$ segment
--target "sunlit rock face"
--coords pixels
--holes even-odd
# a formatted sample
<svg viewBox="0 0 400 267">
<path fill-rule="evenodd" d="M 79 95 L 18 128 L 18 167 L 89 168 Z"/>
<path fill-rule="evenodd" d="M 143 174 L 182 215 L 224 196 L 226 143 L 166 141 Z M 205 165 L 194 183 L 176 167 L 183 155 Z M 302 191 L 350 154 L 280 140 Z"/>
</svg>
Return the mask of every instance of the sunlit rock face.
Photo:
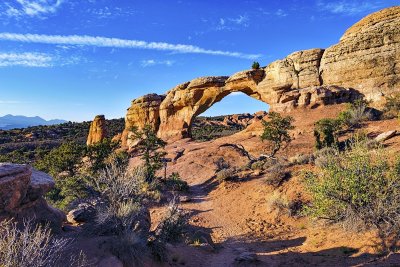
<svg viewBox="0 0 400 267">
<path fill-rule="evenodd" d="M 92 145 L 98 143 L 102 141 L 107 137 L 107 133 L 105 116 L 103 115 L 97 115 L 92 122 L 90 126 L 90 128 L 87 140 L 87 146 Z"/>
<path fill-rule="evenodd" d="M 266 67 L 255 70 L 247 70 L 239 72 L 231 76 L 209 77 L 198 78 L 175 87 L 162 96 L 154 94 L 144 96 L 134 100 L 126 115 L 126 126 L 122 139 L 124 147 L 130 147 L 129 133 L 133 126 L 140 128 L 147 124 L 151 126 L 163 140 L 175 140 L 190 137 L 191 126 L 195 117 L 204 112 L 214 104 L 233 92 L 243 92 L 249 96 L 269 104 L 271 110 L 281 112 L 291 111 L 300 108 L 314 108 L 318 106 L 335 104 L 352 101 L 362 95 L 378 104 L 383 101 L 387 95 L 400 90 L 400 7 L 393 7 L 377 12 L 366 17 L 346 31 L 338 44 L 326 49 L 313 49 L 295 52 L 283 59 L 273 62 Z"/>
<path fill-rule="evenodd" d="M 400 7 L 397 6 L 374 13 L 364 18 L 346 31 L 339 43 L 326 49 L 322 58 L 320 72 L 324 84 L 330 84 L 354 88 L 362 93 L 369 99 L 377 102 L 382 100 L 382 97 L 400 90 Z"/>
</svg>

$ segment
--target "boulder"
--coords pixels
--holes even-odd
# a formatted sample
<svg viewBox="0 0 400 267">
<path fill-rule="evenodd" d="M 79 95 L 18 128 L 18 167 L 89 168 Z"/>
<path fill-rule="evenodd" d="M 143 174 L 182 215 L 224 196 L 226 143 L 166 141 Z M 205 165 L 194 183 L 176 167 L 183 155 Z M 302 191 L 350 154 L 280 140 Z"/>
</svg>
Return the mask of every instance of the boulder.
<svg viewBox="0 0 400 267">
<path fill-rule="evenodd" d="M 74 209 L 68 212 L 67 217 L 67 221 L 73 224 L 77 224 L 87 222 L 93 221 L 95 218 L 96 214 L 96 210 L 94 206 L 90 203 L 81 203 Z"/>
<path fill-rule="evenodd" d="M 63 212 L 48 205 L 43 195 L 53 188 L 55 184 L 52 178 L 48 175 L 42 172 L 37 171 L 26 165 L 7 163 L 0 163 L 0 213 L 2 218 L 12 218 L 19 222 L 26 220 L 31 220 L 38 223 L 48 224 L 56 232 L 61 231 L 62 222 L 65 220 L 65 216 Z"/>
<path fill-rule="evenodd" d="M 25 165 L 6 163 L 0 163 L 0 213 L 4 211 L 7 212 L 11 212 L 20 205 L 26 196 L 29 187 L 30 179 L 32 172 L 31 168 L 29 166 Z"/>
<path fill-rule="evenodd" d="M 103 115 L 97 115 L 94 119 L 90 126 L 89 132 L 87 140 L 87 146 L 92 145 L 98 143 L 102 141 L 107 137 L 107 133 L 105 116 Z"/>
</svg>

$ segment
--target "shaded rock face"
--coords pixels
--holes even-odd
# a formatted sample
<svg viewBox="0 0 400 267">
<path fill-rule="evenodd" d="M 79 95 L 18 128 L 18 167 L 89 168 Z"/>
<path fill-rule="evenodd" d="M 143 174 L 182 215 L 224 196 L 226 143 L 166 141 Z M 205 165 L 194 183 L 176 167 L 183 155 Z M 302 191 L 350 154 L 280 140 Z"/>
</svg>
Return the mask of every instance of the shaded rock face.
<svg viewBox="0 0 400 267">
<path fill-rule="evenodd" d="M 191 126 L 195 117 L 204 112 L 215 103 L 221 100 L 230 93 L 239 91 L 270 105 L 271 110 L 281 112 L 290 111 L 297 108 L 314 108 L 321 105 L 328 105 L 352 101 L 359 96 L 365 96 L 367 100 L 374 100 L 376 105 L 385 100 L 384 96 L 400 90 L 400 6 L 382 10 L 368 16 L 356 24 L 347 31 L 338 44 L 326 49 L 313 49 L 295 52 L 283 59 L 273 62 L 264 68 L 239 72 L 229 77 L 208 77 L 198 78 L 186 83 L 179 85 L 167 92 L 165 96 L 149 95 L 134 100 L 126 115 L 126 128 L 122 138 L 125 145 L 130 146 L 128 141 L 129 129 L 133 126 L 140 128 L 145 124 L 149 124 L 158 132 L 158 136 L 166 140 L 175 140 L 190 137 Z"/>
<path fill-rule="evenodd" d="M 0 213 L 1 217 L 8 217 L 13 218 L 19 221 L 30 219 L 40 223 L 48 223 L 53 230 L 57 231 L 61 231 L 62 222 L 65 220 L 65 215 L 60 211 L 48 205 L 43 196 L 56 185 L 55 184 L 53 179 L 48 175 L 42 172 L 37 171 L 26 165 L 6 163 L 0 163 Z"/>
<path fill-rule="evenodd" d="M 87 146 L 92 145 L 98 143 L 102 141 L 107 137 L 107 133 L 105 116 L 103 115 L 97 115 L 94 119 L 90 126 L 90 128 L 87 140 Z"/>
</svg>

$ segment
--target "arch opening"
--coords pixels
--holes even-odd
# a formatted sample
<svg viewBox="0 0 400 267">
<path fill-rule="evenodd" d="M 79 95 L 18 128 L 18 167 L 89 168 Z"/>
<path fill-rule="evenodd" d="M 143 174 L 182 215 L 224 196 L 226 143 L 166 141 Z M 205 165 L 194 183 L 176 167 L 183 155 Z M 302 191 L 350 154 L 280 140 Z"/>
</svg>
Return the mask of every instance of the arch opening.
<svg viewBox="0 0 400 267">
<path fill-rule="evenodd" d="M 225 136 L 228 136 L 243 130 L 251 123 L 255 116 L 255 113 L 259 114 L 260 111 L 268 112 L 269 108 L 268 104 L 260 100 L 258 100 L 241 91 L 235 91 L 224 96 L 206 109 L 193 117 L 188 129 L 190 135 L 194 140 L 201 141 L 206 141 Z"/>
</svg>

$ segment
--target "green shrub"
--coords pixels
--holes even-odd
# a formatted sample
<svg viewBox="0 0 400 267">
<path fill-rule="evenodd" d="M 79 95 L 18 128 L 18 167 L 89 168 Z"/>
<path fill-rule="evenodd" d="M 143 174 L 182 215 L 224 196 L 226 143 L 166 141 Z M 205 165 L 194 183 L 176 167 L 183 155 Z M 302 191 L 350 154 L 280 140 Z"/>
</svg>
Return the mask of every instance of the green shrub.
<svg viewBox="0 0 400 267">
<path fill-rule="evenodd" d="M 361 99 L 357 99 L 357 100 L 350 104 L 348 104 L 348 106 L 346 110 L 339 113 L 338 118 L 338 119 L 342 125 L 347 127 L 350 128 L 359 127 L 362 121 L 368 120 L 371 118 L 371 114 L 367 110 L 368 106 L 368 102 L 365 102 L 367 101 Z"/>
<path fill-rule="evenodd" d="M 175 172 L 168 177 L 166 183 L 168 187 L 172 188 L 172 190 L 177 191 L 188 191 L 189 187 L 186 181 L 183 181 L 180 176 L 179 173 Z"/>
<path fill-rule="evenodd" d="M 305 176 L 306 186 L 312 197 L 312 202 L 304 211 L 313 217 L 326 219 L 336 222 L 340 222 L 348 226 L 362 226 L 366 229 L 375 228 L 382 240 L 383 249 L 392 249 L 394 244 L 390 241 L 396 241 L 400 236 L 400 159 L 391 166 L 385 154 L 381 149 L 371 150 L 366 146 L 365 141 L 352 143 L 344 153 L 328 153 L 326 162 L 318 172 L 308 172 Z"/>
<path fill-rule="evenodd" d="M 217 181 L 221 182 L 230 180 L 234 178 L 236 174 L 236 169 L 234 168 L 229 168 L 227 169 L 223 169 L 217 172 L 216 177 Z"/>
<path fill-rule="evenodd" d="M 142 159 L 144 162 L 146 179 L 150 182 L 154 181 L 156 171 L 162 168 L 163 164 L 162 159 L 167 153 L 163 150 L 166 144 L 166 142 L 159 138 L 157 136 L 155 132 L 150 125 L 146 125 L 141 131 L 136 127 L 132 128 L 133 139 L 137 141 L 136 149 L 142 154 Z"/>
<path fill-rule="evenodd" d="M 260 68 L 260 66 L 259 62 L 254 61 L 252 65 L 252 69 L 255 70 Z"/>
<path fill-rule="evenodd" d="M 289 134 L 289 130 L 295 129 L 292 124 L 294 120 L 291 116 L 283 117 L 278 113 L 274 112 L 270 112 L 268 115 L 269 121 L 262 120 L 263 128 L 263 132 L 261 136 L 261 140 L 264 141 L 264 140 L 269 141 L 272 145 L 272 150 L 269 156 L 272 157 L 281 149 L 282 145 L 288 145 L 292 140 Z"/>
<path fill-rule="evenodd" d="M 397 117 L 399 115 L 400 107 L 400 93 L 396 93 L 394 94 L 386 97 L 386 102 L 384 108 L 384 116 L 389 119 Z"/>
<path fill-rule="evenodd" d="M 338 140 L 337 136 L 338 132 L 341 128 L 341 123 L 339 120 L 335 119 L 329 119 L 325 118 L 320 120 L 315 123 L 314 134 L 314 135 L 316 142 L 316 147 L 317 149 L 321 149 L 324 147 L 331 147 L 337 144 Z"/>
</svg>

